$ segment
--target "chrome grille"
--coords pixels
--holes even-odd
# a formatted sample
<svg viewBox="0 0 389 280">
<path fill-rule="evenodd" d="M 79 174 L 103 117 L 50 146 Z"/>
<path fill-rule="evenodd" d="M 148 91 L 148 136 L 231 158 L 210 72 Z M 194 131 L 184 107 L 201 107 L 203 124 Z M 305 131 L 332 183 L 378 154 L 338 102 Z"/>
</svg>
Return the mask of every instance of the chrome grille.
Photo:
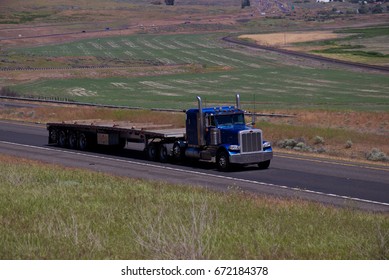
<svg viewBox="0 0 389 280">
<path fill-rule="evenodd" d="M 240 134 L 240 139 L 241 153 L 246 153 L 257 152 L 262 150 L 262 136 L 261 138 L 262 131 L 257 129 L 253 130 L 249 130 L 241 131 Z"/>
</svg>

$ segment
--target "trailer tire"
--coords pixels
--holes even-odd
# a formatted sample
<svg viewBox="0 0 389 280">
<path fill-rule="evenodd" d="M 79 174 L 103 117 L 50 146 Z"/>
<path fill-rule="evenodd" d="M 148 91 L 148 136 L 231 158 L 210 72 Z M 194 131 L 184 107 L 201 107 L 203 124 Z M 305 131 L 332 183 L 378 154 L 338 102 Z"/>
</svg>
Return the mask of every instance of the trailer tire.
<svg viewBox="0 0 389 280">
<path fill-rule="evenodd" d="M 66 147 L 67 147 L 68 142 L 67 135 L 66 131 L 62 130 L 59 132 L 58 141 L 58 145 L 63 148 Z"/>
<path fill-rule="evenodd" d="M 78 146 L 80 150 L 87 150 L 88 146 L 89 145 L 87 136 L 83 133 L 82 132 L 79 136 L 78 141 Z"/>
<path fill-rule="evenodd" d="M 149 160 L 153 161 L 157 161 L 158 159 L 158 152 L 159 150 L 157 145 L 153 143 L 149 145 L 147 149 L 147 156 Z"/>
<path fill-rule="evenodd" d="M 160 162 L 164 163 L 168 162 L 169 157 L 168 152 L 168 151 L 167 147 L 163 144 L 161 146 L 160 144 L 159 151 L 159 158 Z"/>
<path fill-rule="evenodd" d="M 68 142 L 69 140 L 69 147 L 72 149 L 77 149 L 78 147 L 78 140 L 77 133 L 75 132 L 70 132 Z"/>
<path fill-rule="evenodd" d="M 229 155 L 226 150 L 221 150 L 217 153 L 216 160 L 216 164 L 219 171 L 228 171 L 230 167 Z"/>
<path fill-rule="evenodd" d="M 58 144 L 58 130 L 56 129 L 50 129 L 49 132 L 49 144 Z"/>
</svg>

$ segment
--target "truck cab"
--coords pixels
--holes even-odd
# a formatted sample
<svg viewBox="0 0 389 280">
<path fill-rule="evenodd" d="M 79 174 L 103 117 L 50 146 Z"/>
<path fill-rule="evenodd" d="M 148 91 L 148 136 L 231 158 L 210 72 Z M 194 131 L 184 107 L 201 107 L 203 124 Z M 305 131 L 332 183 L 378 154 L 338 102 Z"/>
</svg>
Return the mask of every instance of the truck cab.
<svg viewBox="0 0 389 280">
<path fill-rule="evenodd" d="M 230 106 L 203 108 L 201 98 L 197 96 L 198 102 L 198 108 L 187 110 L 186 115 L 186 128 L 185 141 L 179 144 L 180 148 L 180 157 L 184 153 L 185 157 L 211 161 L 215 161 L 219 170 L 227 170 L 233 164 L 239 164 L 243 165 L 252 164 L 258 164 L 261 169 L 268 168 L 273 155 L 272 148 L 269 142 L 263 140 L 262 135 L 262 130 L 254 128 L 246 124 L 244 111 L 240 107 L 240 98 L 238 94 L 236 97 L 236 106 Z M 173 156 L 177 152 L 178 146 L 173 147 Z"/>
</svg>

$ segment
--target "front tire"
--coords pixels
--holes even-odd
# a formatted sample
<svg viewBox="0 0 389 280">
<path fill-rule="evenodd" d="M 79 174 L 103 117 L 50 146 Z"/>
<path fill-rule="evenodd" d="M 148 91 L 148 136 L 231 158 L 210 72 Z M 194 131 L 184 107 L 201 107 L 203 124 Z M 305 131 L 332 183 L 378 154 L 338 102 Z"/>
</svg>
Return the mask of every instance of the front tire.
<svg viewBox="0 0 389 280">
<path fill-rule="evenodd" d="M 268 168 L 270 164 L 270 160 L 269 160 L 262 162 L 258 163 L 259 170 L 260 169 L 266 169 Z"/>
<path fill-rule="evenodd" d="M 230 166 L 229 155 L 224 149 L 217 154 L 216 160 L 216 164 L 219 171 L 226 171 L 230 169 Z"/>
<path fill-rule="evenodd" d="M 181 146 L 180 141 L 179 143 L 178 141 L 174 143 L 172 151 L 172 155 L 175 162 L 178 162 L 183 161 L 184 157 L 184 150 Z"/>
</svg>

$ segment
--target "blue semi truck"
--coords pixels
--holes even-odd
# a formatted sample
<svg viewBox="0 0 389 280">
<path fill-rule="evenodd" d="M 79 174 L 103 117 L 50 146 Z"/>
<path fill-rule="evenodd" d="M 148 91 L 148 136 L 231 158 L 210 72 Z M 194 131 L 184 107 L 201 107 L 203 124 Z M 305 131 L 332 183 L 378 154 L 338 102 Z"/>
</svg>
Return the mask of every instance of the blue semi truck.
<svg viewBox="0 0 389 280">
<path fill-rule="evenodd" d="M 169 128 L 169 125 L 156 125 L 148 123 L 141 124 L 128 122 L 109 122 L 98 120 L 62 122 L 46 124 L 49 132 L 49 144 L 57 145 L 64 148 L 84 150 L 104 146 L 110 146 L 118 149 L 131 147 L 130 143 L 141 143 L 147 157 L 151 160 L 165 162 L 172 160 L 178 162 L 192 159 L 215 162 L 218 169 L 222 171 L 228 170 L 235 165 L 244 165 L 257 164 L 260 169 L 267 169 L 273 156 L 271 144 L 263 139 L 263 131 L 246 124 L 245 115 L 240 105 L 240 97 L 236 94 L 236 106 L 227 106 L 203 108 L 201 97 L 197 97 L 198 107 L 186 111 L 186 128 Z"/>
</svg>

